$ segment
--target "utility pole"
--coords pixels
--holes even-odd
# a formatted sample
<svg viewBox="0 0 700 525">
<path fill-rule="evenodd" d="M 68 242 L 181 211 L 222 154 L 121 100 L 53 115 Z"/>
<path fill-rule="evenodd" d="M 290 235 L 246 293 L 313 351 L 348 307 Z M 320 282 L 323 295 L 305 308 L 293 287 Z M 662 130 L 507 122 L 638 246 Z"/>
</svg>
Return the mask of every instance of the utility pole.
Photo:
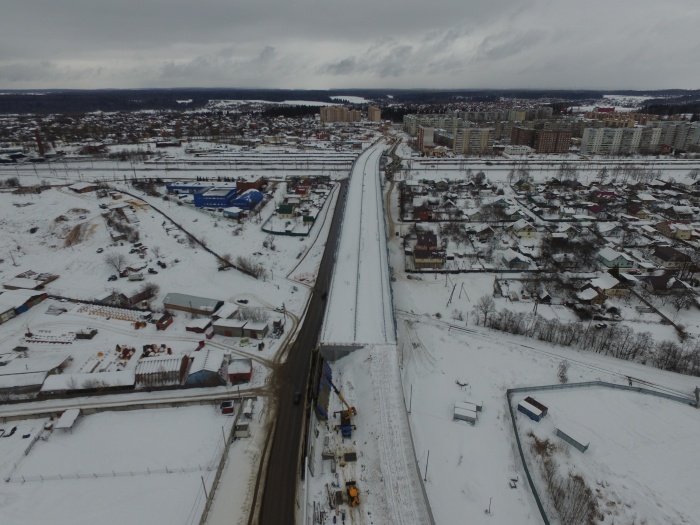
<svg viewBox="0 0 700 525">
<path fill-rule="evenodd" d="M 424 478 L 424 481 L 427 482 L 427 473 L 429 457 L 429 453 L 430 451 L 428 450 L 426 462 Z M 490 510 L 489 511 L 490 513 Z"/>
<path fill-rule="evenodd" d="M 205 500 L 208 500 L 208 495 L 205 484 L 203 477 L 204 476 L 200 476 L 205 495 Z"/>
</svg>

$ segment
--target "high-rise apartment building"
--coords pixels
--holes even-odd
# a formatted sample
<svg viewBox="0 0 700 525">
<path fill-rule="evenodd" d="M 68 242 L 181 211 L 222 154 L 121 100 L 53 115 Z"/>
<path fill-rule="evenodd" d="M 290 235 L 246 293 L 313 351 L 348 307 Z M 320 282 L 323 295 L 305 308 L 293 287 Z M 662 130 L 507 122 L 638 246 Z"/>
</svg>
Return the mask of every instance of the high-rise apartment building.
<svg viewBox="0 0 700 525">
<path fill-rule="evenodd" d="M 331 122 L 359 122 L 361 119 L 361 112 L 358 110 L 350 110 L 343 106 L 329 106 L 320 108 L 320 118 L 322 123 Z"/>
<path fill-rule="evenodd" d="M 432 147 L 434 144 L 434 128 L 426 126 L 418 126 L 418 137 L 417 144 L 419 152 L 424 152 L 428 147 Z"/>
<path fill-rule="evenodd" d="M 377 107 L 372 106 L 368 106 L 368 121 L 373 122 L 380 122 L 381 120 L 381 109 Z"/>
</svg>

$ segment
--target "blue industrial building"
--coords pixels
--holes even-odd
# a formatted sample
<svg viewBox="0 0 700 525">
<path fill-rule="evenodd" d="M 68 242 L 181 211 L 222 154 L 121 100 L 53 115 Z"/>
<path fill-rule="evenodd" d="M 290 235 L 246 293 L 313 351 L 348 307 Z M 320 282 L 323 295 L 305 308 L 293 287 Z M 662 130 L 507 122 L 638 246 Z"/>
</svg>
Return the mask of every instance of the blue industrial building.
<svg viewBox="0 0 700 525">
<path fill-rule="evenodd" d="M 237 193 L 236 188 L 220 187 L 212 188 L 203 192 L 194 194 L 194 201 L 195 207 L 220 208 L 226 208 L 232 206 Z"/>
<path fill-rule="evenodd" d="M 234 206 L 240 208 L 244 210 L 250 210 L 252 209 L 263 200 L 264 196 L 260 191 L 254 189 L 250 189 L 245 191 L 238 197 L 232 200 L 230 206 Z"/>
</svg>

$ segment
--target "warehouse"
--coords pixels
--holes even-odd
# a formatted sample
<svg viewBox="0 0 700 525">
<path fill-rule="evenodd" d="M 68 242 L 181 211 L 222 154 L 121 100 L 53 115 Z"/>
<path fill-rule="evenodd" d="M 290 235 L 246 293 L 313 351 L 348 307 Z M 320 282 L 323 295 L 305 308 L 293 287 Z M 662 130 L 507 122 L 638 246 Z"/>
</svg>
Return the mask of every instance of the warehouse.
<svg viewBox="0 0 700 525">
<path fill-rule="evenodd" d="M 149 357 L 141 359 L 136 367 L 136 381 L 139 386 L 170 386 L 182 384 L 186 374 L 190 359 L 186 356 L 178 357 L 168 356 Z"/>
<path fill-rule="evenodd" d="M 215 349 L 207 349 L 193 353 L 192 361 L 189 373 L 185 382 L 186 386 L 198 387 L 226 385 L 226 378 L 224 370 L 226 365 L 224 351 Z"/>
<path fill-rule="evenodd" d="M 247 322 L 246 320 L 230 319 L 219 319 L 213 323 L 213 330 L 215 334 L 230 337 L 243 337 L 244 333 L 243 329 Z"/>
<path fill-rule="evenodd" d="M 224 301 L 214 299 L 195 296 L 177 293 L 168 293 L 164 299 L 164 308 L 167 310 L 176 310 L 209 317 L 223 305 Z"/>
<path fill-rule="evenodd" d="M 217 187 L 198 193 L 194 193 L 194 205 L 198 208 L 204 207 L 211 208 L 226 208 L 231 206 L 235 199 L 237 192 L 235 188 Z"/>
<path fill-rule="evenodd" d="M 229 206 L 234 206 L 241 209 L 246 210 L 250 210 L 252 209 L 263 200 L 264 196 L 259 190 L 251 189 L 244 192 L 238 197 L 234 200 L 232 200 Z"/>
<path fill-rule="evenodd" d="M 269 325 L 265 322 L 247 322 L 243 327 L 243 337 L 247 337 L 255 339 L 262 339 L 266 336 L 269 331 Z"/>
</svg>

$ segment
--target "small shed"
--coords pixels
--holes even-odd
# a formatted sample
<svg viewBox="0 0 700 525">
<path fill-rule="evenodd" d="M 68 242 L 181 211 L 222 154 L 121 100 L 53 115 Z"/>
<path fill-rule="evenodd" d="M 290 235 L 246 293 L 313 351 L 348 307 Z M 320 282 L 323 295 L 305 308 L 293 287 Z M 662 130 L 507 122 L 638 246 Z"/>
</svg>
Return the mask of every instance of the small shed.
<svg viewBox="0 0 700 525">
<path fill-rule="evenodd" d="M 269 331 L 269 327 L 268 323 L 264 322 L 247 322 L 243 328 L 243 336 L 256 339 L 263 339 L 267 335 Z"/>
<path fill-rule="evenodd" d="M 570 429 L 563 429 L 560 427 L 556 427 L 556 435 L 583 453 L 588 449 L 590 442 Z"/>
<path fill-rule="evenodd" d="M 166 313 L 165 312 L 156 322 L 156 326 L 157 330 L 164 330 L 173 323 L 173 318 L 170 314 Z"/>
<path fill-rule="evenodd" d="M 239 438 L 245 438 L 250 437 L 250 429 L 248 423 L 242 423 L 235 425 L 234 434 L 234 438 L 238 439 Z"/>
<path fill-rule="evenodd" d="M 244 403 L 242 413 L 245 418 L 252 419 L 253 409 L 253 398 L 247 398 Z"/>
<path fill-rule="evenodd" d="M 539 402 L 530 396 L 529 396 L 525 398 L 525 401 L 537 408 L 542 412 L 542 417 L 546 416 L 548 412 L 548 407 Z"/>
<path fill-rule="evenodd" d="M 253 371 L 252 359 L 248 358 L 243 359 L 234 359 L 229 362 L 228 369 L 228 378 L 231 383 L 250 382 Z"/>
<path fill-rule="evenodd" d="M 477 421 L 477 414 L 475 410 L 465 403 L 456 403 L 454 407 L 453 416 L 453 420 L 460 420 L 465 421 L 473 425 L 475 425 Z"/>
<path fill-rule="evenodd" d="M 543 415 L 542 411 L 536 407 L 524 400 L 517 405 L 517 410 L 525 415 L 534 421 L 538 422 L 542 419 Z"/>
</svg>

